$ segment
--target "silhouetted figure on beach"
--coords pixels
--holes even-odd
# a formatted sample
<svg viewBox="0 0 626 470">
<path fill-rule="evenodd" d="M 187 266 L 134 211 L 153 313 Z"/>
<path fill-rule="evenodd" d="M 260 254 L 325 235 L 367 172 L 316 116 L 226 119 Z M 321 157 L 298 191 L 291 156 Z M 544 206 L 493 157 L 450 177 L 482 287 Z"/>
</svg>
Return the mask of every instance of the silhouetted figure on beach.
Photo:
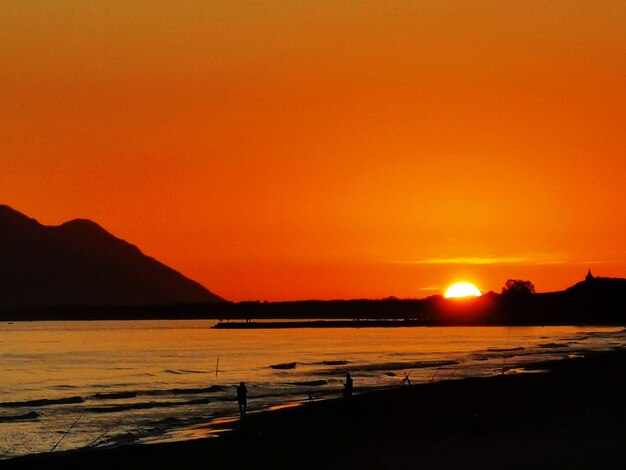
<svg viewBox="0 0 626 470">
<path fill-rule="evenodd" d="M 409 377 L 407 373 L 405 371 L 405 376 L 403 380 L 406 384 L 410 386 L 411 384 L 410 378 Z"/>
<path fill-rule="evenodd" d="M 344 398 L 348 399 L 352 397 L 353 389 L 353 380 L 349 372 L 347 372 L 345 381 L 344 386 Z"/>
<path fill-rule="evenodd" d="M 237 399 L 240 412 L 241 416 L 245 415 L 247 410 L 247 388 L 244 382 L 241 382 L 237 388 Z"/>
</svg>

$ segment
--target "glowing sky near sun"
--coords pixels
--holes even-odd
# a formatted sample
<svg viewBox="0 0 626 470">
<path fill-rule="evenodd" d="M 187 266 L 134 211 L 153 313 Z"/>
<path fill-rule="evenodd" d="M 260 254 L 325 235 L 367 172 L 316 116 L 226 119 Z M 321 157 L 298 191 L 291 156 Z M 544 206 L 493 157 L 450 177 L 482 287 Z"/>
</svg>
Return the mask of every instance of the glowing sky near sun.
<svg viewBox="0 0 626 470">
<path fill-rule="evenodd" d="M 500 289 L 507 278 L 531 279 L 539 292 L 563 288 L 582 278 L 590 266 L 597 275 L 626 276 L 626 155 L 626 1 L 288 1 L 159 1 L 5 0 L 0 8 L 0 141 L 0 200 L 44 223 L 55 224 L 74 217 L 88 217 L 227 298 L 234 300 L 401 296 L 414 298 L 441 292 L 454 281 L 466 278 L 485 292 Z"/>
</svg>

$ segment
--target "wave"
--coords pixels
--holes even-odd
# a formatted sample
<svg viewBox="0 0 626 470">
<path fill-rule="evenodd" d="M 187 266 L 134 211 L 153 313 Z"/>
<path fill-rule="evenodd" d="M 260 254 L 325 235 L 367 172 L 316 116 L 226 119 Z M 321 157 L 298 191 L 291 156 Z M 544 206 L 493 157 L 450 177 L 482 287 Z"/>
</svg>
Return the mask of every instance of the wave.
<svg viewBox="0 0 626 470">
<path fill-rule="evenodd" d="M 181 370 L 173 369 L 167 369 L 163 371 L 166 373 L 177 375 L 198 374 L 205 374 L 208 372 L 206 371 L 193 370 L 179 369 Z"/>
<path fill-rule="evenodd" d="M 211 403 L 211 400 L 207 398 L 192 400 L 178 402 L 155 402 L 133 403 L 129 403 L 112 406 L 96 407 L 87 408 L 86 412 L 93 413 L 111 413 L 135 410 L 142 410 L 156 408 L 169 408 L 182 406 L 207 404 Z"/>
<path fill-rule="evenodd" d="M 626 328 L 621 329 L 623 330 L 613 331 L 603 331 L 585 332 L 586 335 L 596 337 L 612 337 L 625 335 L 623 334 L 626 333 Z"/>
<path fill-rule="evenodd" d="M 473 359 L 476 361 L 486 361 L 491 357 L 487 356 L 477 355 L 476 356 L 472 356 L 472 360 Z"/>
<path fill-rule="evenodd" d="M 114 392 L 102 392 L 96 393 L 87 397 L 75 396 L 52 399 L 42 399 L 8 402 L 0 402 L 0 408 L 41 407 L 84 403 L 89 401 L 120 400 L 132 398 L 143 395 L 148 396 L 187 395 L 214 393 L 225 391 L 228 387 L 220 385 L 212 385 L 208 387 L 188 388 L 176 388 L 161 390 L 134 390 Z M 201 398 L 203 404 L 208 399 Z"/>
<path fill-rule="evenodd" d="M 0 423 L 7 422 L 21 421 L 38 419 L 38 418 L 42 416 L 37 412 L 31 411 L 31 412 L 19 415 L 5 416 L 0 416 Z"/>
<path fill-rule="evenodd" d="M 111 436 L 109 436 L 97 445 L 98 448 L 105 447 L 113 447 L 124 444 L 130 444 L 138 441 L 141 437 L 139 433 L 127 432 Z M 146 434 L 145 432 L 142 434 Z"/>
<path fill-rule="evenodd" d="M 75 396 L 71 397 L 56 399 L 46 399 L 32 400 L 16 402 L 6 402 L 0 403 L 0 407 L 8 407 L 12 408 L 19 407 L 40 407 L 52 405 L 70 404 L 83 403 L 84 399 L 79 396 Z"/>
<path fill-rule="evenodd" d="M 541 344 L 536 345 L 541 348 L 566 348 L 570 347 L 566 344 L 554 343 L 545 343 Z"/>
<path fill-rule="evenodd" d="M 375 363 L 356 366 L 351 366 L 347 369 L 351 372 L 375 372 L 383 370 L 388 371 L 426 368 L 437 367 L 441 367 L 451 365 L 457 365 L 458 361 L 448 360 L 443 361 L 428 361 L 406 362 L 397 362 Z M 334 368 L 336 369 L 321 370 L 316 373 L 320 375 L 336 375 L 344 372 L 345 368 Z"/>
<path fill-rule="evenodd" d="M 329 383 L 325 380 L 316 380 L 312 381 L 294 382 L 289 382 L 285 384 L 287 385 L 302 386 L 323 386 L 328 384 Z"/>
<path fill-rule="evenodd" d="M 102 383 L 94 384 L 90 385 L 90 388 L 104 389 L 107 388 L 124 387 L 129 385 L 130 384 L 126 382 L 124 383 Z"/>
<path fill-rule="evenodd" d="M 211 393 L 220 392 L 228 389 L 229 387 L 224 386 L 220 385 L 212 385 L 208 387 L 190 388 L 178 388 L 159 390 L 148 390 L 138 391 L 137 394 L 144 395 L 157 395 L 157 396 L 174 394 L 175 395 L 198 394 L 207 393 Z"/>
<path fill-rule="evenodd" d="M 555 354 L 555 351 L 542 351 L 537 349 L 533 350 L 527 350 L 524 348 L 514 348 L 516 349 L 504 350 L 492 350 L 488 353 L 474 353 L 469 356 L 474 361 L 502 360 L 504 356 L 507 360 L 515 358 L 524 358 L 541 357 L 545 355 Z M 544 349 L 552 349 L 550 346 Z"/>
<path fill-rule="evenodd" d="M 283 370 L 290 369 L 295 369 L 297 364 L 296 362 L 292 362 L 290 363 L 282 363 L 278 364 L 270 365 L 270 368 L 275 369 Z"/>
<path fill-rule="evenodd" d="M 89 399 L 98 400 L 110 400 L 134 398 L 138 396 L 155 396 L 178 395 L 187 395 L 213 393 L 220 392 L 228 389 L 228 387 L 220 385 L 212 385 L 208 387 L 184 388 L 138 390 L 130 390 L 117 392 L 99 393 L 90 396 Z"/>
<path fill-rule="evenodd" d="M 322 360 L 324 361 L 304 362 L 299 362 L 295 364 L 299 364 L 307 366 L 317 366 L 324 365 L 328 366 L 345 365 L 349 363 L 351 361 L 345 360 Z"/>
<path fill-rule="evenodd" d="M 121 392 L 101 393 L 97 393 L 91 396 L 90 399 L 101 400 L 125 399 L 130 398 L 134 398 L 137 396 L 137 392 L 130 391 L 128 392 Z"/>
<path fill-rule="evenodd" d="M 505 352 L 516 351 L 520 351 L 526 349 L 523 347 L 515 347 L 513 348 L 488 348 L 487 351 L 492 352 Z"/>
<path fill-rule="evenodd" d="M 153 422 L 153 425 L 158 426 L 166 426 L 170 427 L 173 426 L 178 425 L 184 422 L 184 421 L 179 418 L 173 417 L 168 417 Z"/>
<path fill-rule="evenodd" d="M 184 419 L 170 417 L 155 421 L 149 421 L 143 424 L 141 429 L 136 429 L 119 434 L 106 437 L 92 447 L 104 448 L 139 442 L 149 442 L 153 438 L 159 438 L 165 435 L 171 430 L 186 428 L 195 425 L 204 424 L 209 420 L 216 417 L 217 413 L 211 416 L 196 416 Z"/>
</svg>

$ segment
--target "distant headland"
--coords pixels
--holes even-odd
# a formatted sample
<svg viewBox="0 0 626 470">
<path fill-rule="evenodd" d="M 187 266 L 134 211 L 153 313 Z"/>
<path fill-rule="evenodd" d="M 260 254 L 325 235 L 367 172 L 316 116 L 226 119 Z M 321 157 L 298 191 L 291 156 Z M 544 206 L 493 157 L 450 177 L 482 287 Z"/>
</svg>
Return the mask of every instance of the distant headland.
<svg viewBox="0 0 626 470">
<path fill-rule="evenodd" d="M 223 302 L 223 299 L 171 268 L 144 254 L 135 246 L 114 236 L 93 221 L 82 219 L 73 220 L 58 226 L 45 226 L 6 205 L 0 205 L 0 311 L 13 310 L 27 310 L 59 307 L 153 305 L 206 302 Z"/>
</svg>

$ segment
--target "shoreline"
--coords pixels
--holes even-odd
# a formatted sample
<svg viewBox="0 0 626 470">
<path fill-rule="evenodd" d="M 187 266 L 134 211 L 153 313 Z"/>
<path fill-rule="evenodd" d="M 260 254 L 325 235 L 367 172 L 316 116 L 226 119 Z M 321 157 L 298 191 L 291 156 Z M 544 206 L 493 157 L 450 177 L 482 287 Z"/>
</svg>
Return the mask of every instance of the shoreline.
<svg viewBox="0 0 626 470">
<path fill-rule="evenodd" d="M 104 468 L 128 469 L 143 468 L 150 469 L 212 467 L 246 468 L 252 466 L 283 468 L 394 468 L 400 467 L 447 468 L 623 468 L 626 463 L 626 411 L 623 404 L 626 388 L 626 350 L 590 353 L 586 357 L 533 364 L 530 368 L 549 368 L 550 372 L 537 374 L 518 374 L 421 384 L 355 395 L 352 400 L 332 399 L 303 404 L 299 406 L 251 414 L 240 420 L 215 426 L 220 436 L 180 442 L 126 445 L 115 448 L 68 451 L 51 454 L 37 454 L 0 461 L 0 467 L 9 469 Z"/>
<path fill-rule="evenodd" d="M 532 327 L 555 326 L 596 327 L 617 327 L 624 326 L 624 322 L 612 323 L 556 323 L 544 322 L 540 323 L 534 322 L 484 322 L 478 323 L 470 321 L 466 322 L 462 321 L 422 320 L 393 319 L 385 320 L 322 320 L 318 319 L 312 320 L 301 319 L 293 321 L 286 321 L 282 320 L 270 321 L 257 320 L 251 321 L 220 321 L 209 328 L 214 329 L 236 330 L 261 329 L 286 329 L 309 328 L 391 328 L 440 327 Z"/>
</svg>

